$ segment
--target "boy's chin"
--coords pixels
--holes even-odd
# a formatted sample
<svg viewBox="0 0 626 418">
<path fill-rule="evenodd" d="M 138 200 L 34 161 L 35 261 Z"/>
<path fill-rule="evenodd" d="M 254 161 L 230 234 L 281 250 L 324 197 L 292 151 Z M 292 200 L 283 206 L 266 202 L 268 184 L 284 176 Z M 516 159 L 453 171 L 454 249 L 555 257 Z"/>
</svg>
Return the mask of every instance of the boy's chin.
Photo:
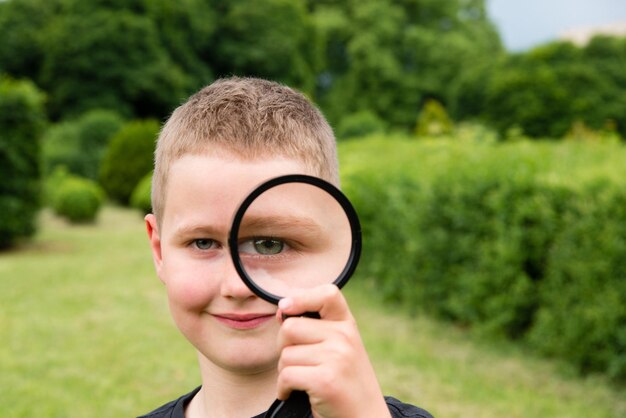
<svg viewBox="0 0 626 418">
<path fill-rule="evenodd" d="M 249 348 L 243 347 L 240 350 L 236 349 L 224 350 L 223 352 L 217 353 L 199 353 L 201 363 L 207 362 L 223 370 L 234 374 L 245 375 L 253 375 L 276 371 L 280 353 L 261 350 L 256 351 Z"/>
<path fill-rule="evenodd" d="M 244 375 L 248 376 L 265 374 L 271 372 L 276 372 L 278 363 L 277 359 L 274 361 L 264 362 L 260 362 L 244 364 L 239 363 L 237 364 L 231 364 L 227 365 L 230 366 L 227 370 L 233 374 Z"/>
</svg>

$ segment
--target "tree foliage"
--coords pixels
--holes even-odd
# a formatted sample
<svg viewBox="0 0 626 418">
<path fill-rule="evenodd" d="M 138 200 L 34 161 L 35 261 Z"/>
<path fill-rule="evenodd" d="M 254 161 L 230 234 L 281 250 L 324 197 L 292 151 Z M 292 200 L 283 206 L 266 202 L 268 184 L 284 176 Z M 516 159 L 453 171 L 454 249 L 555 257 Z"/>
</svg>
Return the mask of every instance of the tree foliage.
<svg viewBox="0 0 626 418">
<path fill-rule="evenodd" d="M 87 110 L 99 107 L 116 109 L 127 115 L 164 115 L 184 97 L 185 74 L 171 60 L 169 56 L 159 43 L 154 23 L 149 18 L 126 11 L 99 10 L 89 15 L 68 14 L 58 18 L 50 27 L 45 43 L 47 52 L 42 66 L 41 83 L 50 93 L 50 110 L 53 115 L 77 115 Z"/>
<path fill-rule="evenodd" d="M 322 73 L 319 100 L 332 121 L 340 120 L 342 116 L 361 110 L 372 110 L 392 126 L 412 130 L 419 109 L 428 98 L 435 98 L 446 105 L 451 95 L 451 88 L 459 74 L 459 69 L 481 62 L 488 56 L 502 54 L 503 50 L 497 33 L 487 17 L 482 1 L 454 1 L 444 2 L 424 0 L 386 1 L 365 0 L 344 2 L 343 6 L 319 6 L 313 9 L 317 24 L 325 42 L 327 70 Z"/>
<path fill-rule="evenodd" d="M 316 48 L 313 29 L 303 1 L 283 0 L 245 0 L 234 2 L 226 2 L 222 10 L 217 40 L 215 68 L 219 74 L 253 75 L 273 79 L 279 79 L 289 84 L 298 86 L 305 91 L 311 91 L 314 84 L 314 75 L 315 63 L 310 52 Z"/>
<path fill-rule="evenodd" d="M 624 95 L 626 85 L 620 85 L 623 75 L 601 70 L 602 60 L 591 60 L 586 57 L 586 50 L 565 42 L 557 42 L 540 47 L 518 56 L 513 56 L 496 71 L 487 87 L 484 105 L 485 118 L 502 132 L 514 125 L 520 126 L 526 134 L 535 137 L 547 136 L 554 137 L 562 137 L 578 120 L 595 129 L 603 129 L 608 120 L 613 120 L 623 132 L 625 128 L 626 106 Z"/>
<path fill-rule="evenodd" d="M 523 53 L 507 54 L 486 11 L 485 0 L 294 0 L 248 0 L 217 2 L 198 0 L 96 0 L 87 2 L 79 0 L 8 0 L 0 3 L 0 70 L 16 77 L 28 77 L 48 94 L 48 112 L 53 120 L 64 120 L 95 108 L 112 109 L 127 117 L 163 119 L 182 99 L 217 77 L 234 75 L 266 77 L 299 88 L 317 103 L 334 126 L 339 126 L 345 118 L 368 111 L 391 129 L 412 131 L 421 108 L 431 99 L 441 102 L 454 121 L 477 120 L 494 126 L 503 134 L 515 126 L 531 137 L 561 136 L 579 121 L 595 130 L 611 126 L 626 137 L 626 38 L 595 37 L 585 48 L 565 42 L 554 42 Z"/>
</svg>

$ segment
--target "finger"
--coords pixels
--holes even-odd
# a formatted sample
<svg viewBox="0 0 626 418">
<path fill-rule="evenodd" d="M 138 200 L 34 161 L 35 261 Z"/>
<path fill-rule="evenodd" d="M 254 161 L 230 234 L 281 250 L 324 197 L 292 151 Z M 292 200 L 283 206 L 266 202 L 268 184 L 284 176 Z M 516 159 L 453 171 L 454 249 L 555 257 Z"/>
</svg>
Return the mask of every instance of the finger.
<svg viewBox="0 0 626 418">
<path fill-rule="evenodd" d="M 280 372 L 287 367 L 298 366 L 319 366 L 322 362 L 324 358 L 321 353 L 322 349 L 319 344 L 307 345 L 289 346 L 282 350 L 278 364 L 278 371 Z"/>
<path fill-rule="evenodd" d="M 277 399 L 282 400 L 287 399 L 293 390 L 305 391 L 310 393 L 311 389 L 311 382 L 314 382 L 320 376 L 319 367 L 301 366 L 291 366 L 283 369 L 279 374 L 277 382 Z"/>
<path fill-rule="evenodd" d="M 343 295 L 336 285 L 328 284 L 309 289 L 279 300 L 279 306 L 281 313 L 290 316 L 301 315 L 306 312 L 319 312 L 321 319 L 334 320 L 339 321 L 352 319 L 347 303 Z"/>
<path fill-rule="evenodd" d="M 290 317 L 284 321 L 280 328 L 278 336 L 278 342 L 280 347 L 285 347 L 297 344 L 314 344 L 320 342 L 327 337 L 328 333 L 332 331 L 327 321 L 322 321 L 315 319 L 300 317 Z"/>
</svg>

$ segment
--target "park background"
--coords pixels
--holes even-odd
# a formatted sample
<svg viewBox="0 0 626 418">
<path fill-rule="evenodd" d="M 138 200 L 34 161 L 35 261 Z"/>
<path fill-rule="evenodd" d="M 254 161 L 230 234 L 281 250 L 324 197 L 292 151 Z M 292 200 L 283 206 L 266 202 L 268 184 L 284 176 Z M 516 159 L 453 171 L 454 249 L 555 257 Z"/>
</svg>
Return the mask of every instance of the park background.
<svg viewBox="0 0 626 418">
<path fill-rule="evenodd" d="M 617 33 L 542 42 L 527 49 L 507 48 L 483 0 L 242 1 L 94 0 L 3 0 L 0 4 L 0 276 L 0 415 L 9 417 L 134 416 L 188 391 L 198 383 L 194 355 L 169 321 L 164 292 L 154 274 L 140 216 L 149 209 L 149 184 L 154 139 L 164 118 L 188 96 L 220 75 L 261 76 L 296 87 L 317 103 L 334 127 L 338 138 L 344 189 L 358 209 L 364 228 L 364 258 L 347 292 L 385 391 L 429 409 L 437 416 L 504 417 L 527 415 L 625 417 L 626 335 L 626 37 Z"/>
</svg>

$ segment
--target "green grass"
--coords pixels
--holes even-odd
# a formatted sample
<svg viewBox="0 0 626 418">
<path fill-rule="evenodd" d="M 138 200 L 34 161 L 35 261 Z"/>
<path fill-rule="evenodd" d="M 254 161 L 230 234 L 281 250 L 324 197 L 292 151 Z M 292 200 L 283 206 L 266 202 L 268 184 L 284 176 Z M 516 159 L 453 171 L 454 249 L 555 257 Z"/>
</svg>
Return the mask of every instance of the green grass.
<svg viewBox="0 0 626 418">
<path fill-rule="evenodd" d="M 70 226 L 45 212 L 42 217 L 42 228 L 33 241 L 17 250 L 0 254 L 0 417 L 109 417 L 132 416 L 145 412 L 195 387 L 200 381 L 194 352 L 175 328 L 168 314 L 165 292 L 154 272 L 141 217 L 136 212 L 106 207 L 96 225 Z M 377 303 L 374 289 L 358 277 L 345 288 L 385 393 L 422 405 L 439 417 L 607 417 L 626 417 L 626 393 L 598 377 L 578 378 L 568 373 L 566 366 L 533 357 L 511 344 L 501 342 L 489 343 L 459 329 L 422 317 L 412 318 Z"/>
<path fill-rule="evenodd" d="M 481 418 L 520 417 L 575 417 L 582 416 L 605 417 L 626 417 L 626 391 L 612 386 L 598 376 L 584 378 L 573 376 L 566 365 L 534 357 L 515 345 L 502 341 L 490 341 L 449 325 L 423 317 L 409 319 L 401 312 L 377 304 L 372 296 L 376 291 L 365 282 L 360 290 L 346 289 L 370 355 L 385 393 L 428 408 L 437 417 Z M 358 287 L 356 281 L 349 286 Z"/>
</svg>

